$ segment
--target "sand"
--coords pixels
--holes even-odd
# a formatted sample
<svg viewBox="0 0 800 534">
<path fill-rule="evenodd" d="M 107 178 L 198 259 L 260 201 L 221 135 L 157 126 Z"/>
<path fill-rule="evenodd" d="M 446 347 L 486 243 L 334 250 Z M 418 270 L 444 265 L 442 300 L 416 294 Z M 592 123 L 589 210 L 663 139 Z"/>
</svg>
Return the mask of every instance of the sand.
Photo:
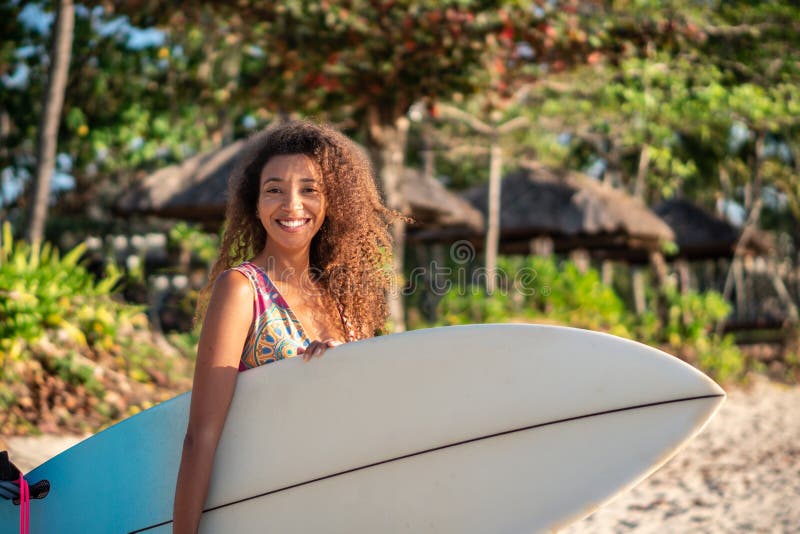
<svg viewBox="0 0 800 534">
<path fill-rule="evenodd" d="M 612 533 L 800 533 L 800 387 L 780 385 L 757 376 L 750 390 L 734 389 L 729 391 L 728 399 L 705 429 L 682 451 L 652 476 L 585 519 L 564 530 L 563 534 Z"/>
<path fill-rule="evenodd" d="M 743 532 L 770 533 L 800 533 L 800 386 L 785 386 L 755 376 L 751 387 L 730 389 L 728 399 L 706 429 L 670 462 L 645 481 L 588 517 L 561 531 L 570 534 L 601 533 L 720 533 Z M 26 471 L 81 440 L 82 436 L 49 436 L 3 438 L 14 462 Z"/>
<path fill-rule="evenodd" d="M 40 436 L 16 437 L 6 437 L 0 438 L 0 442 L 5 442 L 4 449 L 8 450 L 10 459 L 24 474 L 36 466 L 76 444 L 87 436 L 65 435 L 54 435 L 48 434 Z"/>
</svg>

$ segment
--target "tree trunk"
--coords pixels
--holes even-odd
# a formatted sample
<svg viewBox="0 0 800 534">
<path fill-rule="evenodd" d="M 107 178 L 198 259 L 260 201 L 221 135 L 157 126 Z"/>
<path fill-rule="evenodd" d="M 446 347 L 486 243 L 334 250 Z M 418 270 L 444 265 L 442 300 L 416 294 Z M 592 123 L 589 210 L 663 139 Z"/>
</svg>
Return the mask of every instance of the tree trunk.
<svg viewBox="0 0 800 534">
<path fill-rule="evenodd" d="M 763 203 L 761 196 L 761 190 L 762 170 L 761 165 L 763 158 L 763 146 L 764 134 L 760 132 L 757 136 L 751 167 L 753 176 L 752 187 L 750 182 L 746 183 L 745 196 L 745 203 L 748 214 L 745 220 L 742 231 L 734 248 L 733 260 L 726 276 L 722 293 L 725 300 L 730 298 L 736 273 L 734 269 L 737 264 L 737 260 L 743 256 L 748 241 L 757 230 L 759 225 L 760 215 Z M 721 335 L 724 325 L 724 319 L 720 319 L 716 327 L 716 332 Z M 737 301 L 739 291 L 737 286 Z M 737 317 L 739 312 L 737 308 Z"/>
<path fill-rule="evenodd" d="M 423 162 L 423 175 L 426 180 L 431 180 L 436 178 L 435 165 L 435 155 L 433 141 L 431 132 L 432 126 L 428 120 L 425 120 L 422 125 L 422 130 L 423 148 L 422 152 Z"/>
<path fill-rule="evenodd" d="M 618 148 L 609 140 L 608 141 L 609 149 L 602 155 L 605 157 L 607 166 L 603 176 L 603 182 L 610 185 L 612 187 L 619 187 L 622 181 L 621 158 Z"/>
<path fill-rule="evenodd" d="M 386 124 L 379 120 L 379 110 L 371 110 L 369 127 L 370 151 L 375 160 L 382 191 L 386 205 L 407 215 L 409 210 L 406 200 L 402 192 L 401 187 L 409 122 L 405 115 L 395 119 L 394 124 Z M 404 283 L 403 267 L 404 263 L 405 231 L 405 222 L 397 221 L 391 228 L 393 243 L 393 267 L 396 282 L 391 289 L 388 296 L 389 312 L 392 332 L 405 332 L 404 308 L 402 290 Z"/>
<path fill-rule="evenodd" d="M 674 288 L 674 281 L 670 278 L 665 260 L 663 254 L 658 251 L 651 251 L 649 257 L 655 280 L 653 281 L 658 289 L 654 302 L 656 313 L 665 325 L 668 318 L 668 306 L 666 300 L 666 293 L 669 288 Z"/>
<path fill-rule="evenodd" d="M 736 292 L 736 316 L 740 321 L 745 319 L 747 310 L 747 294 L 745 282 L 743 266 L 740 257 L 733 258 L 732 269 Z"/>
<path fill-rule="evenodd" d="M 451 106 L 444 105 L 440 107 L 443 115 L 455 120 L 462 121 L 473 131 L 489 139 L 490 143 L 490 164 L 489 183 L 488 216 L 485 246 L 485 268 L 487 277 L 486 284 L 487 293 L 493 293 L 497 282 L 496 264 L 499 244 L 502 159 L 502 150 L 500 144 L 500 138 L 504 135 L 521 128 L 530 125 L 528 119 L 524 117 L 517 117 L 500 125 L 496 124 L 499 109 L 489 114 L 492 119 L 492 124 L 483 121 L 475 116 Z"/>
<path fill-rule="evenodd" d="M 59 0 L 54 25 L 53 40 L 50 57 L 47 86 L 44 96 L 41 117 L 38 130 L 36 167 L 32 193 L 31 209 L 28 230 L 28 238 L 31 243 L 42 242 L 47 213 L 51 182 L 54 169 L 59 126 L 65 91 L 73 37 L 74 19 L 74 6 L 72 0 Z"/>
<path fill-rule="evenodd" d="M 640 156 L 633 196 L 640 199 L 644 200 L 646 191 L 646 181 L 649 164 L 650 154 L 649 147 L 646 143 L 642 148 Z"/>
<path fill-rule="evenodd" d="M 774 288 L 777 294 L 779 299 L 787 311 L 788 318 L 791 324 L 796 325 L 800 317 L 798 313 L 797 305 L 794 302 L 784 282 L 779 269 L 774 259 L 768 259 L 769 265 L 770 276 Z"/>
<path fill-rule="evenodd" d="M 487 294 L 493 294 L 496 284 L 496 267 L 499 242 L 500 224 L 502 150 L 496 138 L 491 141 L 490 152 L 490 165 L 488 211 L 488 218 L 486 240 L 485 264 L 487 277 L 486 282 Z"/>
<path fill-rule="evenodd" d="M 662 253 L 655 251 L 650 253 L 650 260 L 656 280 L 655 281 L 658 288 L 663 290 L 671 281 L 668 274 L 668 270 Z"/>
<path fill-rule="evenodd" d="M 9 115 L 4 109 L 0 111 L 0 157 L 4 161 L 8 159 L 8 144 L 6 140 L 10 136 L 11 128 L 11 120 Z M 5 210 L 7 202 L 4 193 L 6 189 L 6 179 L 4 173 L 0 173 L 0 219 L 6 219 L 6 214 Z"/>
</svg>

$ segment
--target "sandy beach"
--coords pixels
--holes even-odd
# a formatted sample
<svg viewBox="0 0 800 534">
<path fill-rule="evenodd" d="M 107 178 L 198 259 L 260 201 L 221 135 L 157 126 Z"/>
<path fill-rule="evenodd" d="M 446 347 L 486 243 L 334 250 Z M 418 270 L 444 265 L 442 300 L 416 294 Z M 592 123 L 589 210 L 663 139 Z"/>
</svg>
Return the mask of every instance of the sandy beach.
<svg viewBox="0 0 800 534">
<path fill-rule="evenodd" d="M 800 387 L 778 384 L 756 376 L 750 387 L 728 390 L 728 398 L 710 424 L 682 451 L 652 476 L 590 516 L 562 531 L 566 534 L 607 533 L 800 533 Z"/>
<path fill-rule="evenodd" d="M 728 399 L 706 429 L 679 454 L 648 479 L 585 519 L 562 531 L 569 534 L 602 533 L 720 533 L 743 532 L 766 533 L 800 533 L 800 386 L 786 386 L 756 376 L 748 388 L 739 387 L 729 390 Z M 81 440 L 81 436 L 49 436 L 3 438 L 13 461 L 26 471 Z"/>
</svg>

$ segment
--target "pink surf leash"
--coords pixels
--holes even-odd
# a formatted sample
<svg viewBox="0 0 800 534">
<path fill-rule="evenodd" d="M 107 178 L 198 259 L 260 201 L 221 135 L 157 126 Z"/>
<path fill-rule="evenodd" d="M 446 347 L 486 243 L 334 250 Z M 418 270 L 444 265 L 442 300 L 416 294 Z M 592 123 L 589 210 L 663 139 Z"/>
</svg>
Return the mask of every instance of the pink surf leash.
<svg viewBox="0 0 800 534">
<path fill-rule="evenodd" d="M 30 522 L 30 490 L 27 482 L 20 471 L 19 485 L 20 489 L 20 534 L 29 534 Z"/>
</svg>

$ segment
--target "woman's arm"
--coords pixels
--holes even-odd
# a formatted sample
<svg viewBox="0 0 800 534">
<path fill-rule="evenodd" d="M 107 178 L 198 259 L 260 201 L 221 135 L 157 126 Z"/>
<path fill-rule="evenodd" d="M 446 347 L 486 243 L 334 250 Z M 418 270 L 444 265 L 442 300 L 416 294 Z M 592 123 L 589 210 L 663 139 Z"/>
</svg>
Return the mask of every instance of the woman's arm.
<svg viewBox="0 0 800 534">
<path fill-rule="evenodd" d="M 239 363 L 252 318 L 253 310 L 253 293 L 249 282 L 244 275 L 235 271 L 226 271 L 216 280 L 199 339 L 188 426 L 184 442 L 174 502 L 174 516 L 173 533 L 180 534 L 197 532 L 203 506 L 206 498 L 215 453 L 234 391 Z"/>
</svg>

